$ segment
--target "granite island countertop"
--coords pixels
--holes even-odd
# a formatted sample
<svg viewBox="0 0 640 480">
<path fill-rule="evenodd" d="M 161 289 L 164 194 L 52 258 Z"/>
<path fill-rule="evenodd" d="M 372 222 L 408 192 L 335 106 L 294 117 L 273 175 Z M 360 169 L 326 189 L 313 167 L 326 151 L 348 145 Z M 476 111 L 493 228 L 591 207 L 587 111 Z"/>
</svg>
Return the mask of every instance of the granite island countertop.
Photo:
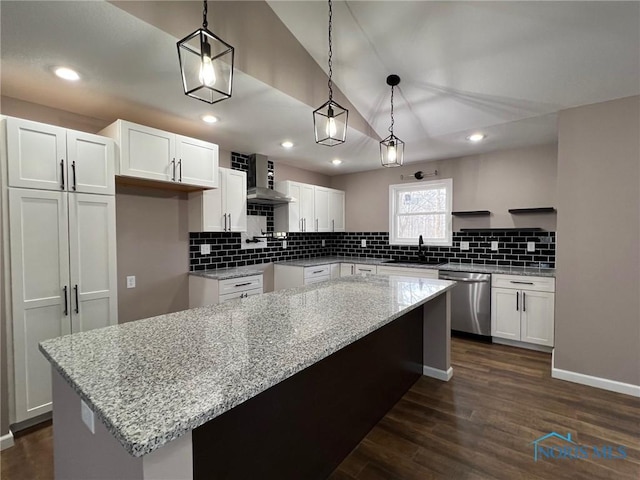
<svg viewBox="0 0 640 480">
<path fill-rule="evenodd" d="M 107 428 L 132 456 L 142 456 L 179 437 L 383 326 L 453 287 L 455 282 L 395 276 L 352 276 L 304 287 L 294 288 L 247 298 L 241 301 L 203 307 L 47 340 L 40 344 L 40 349 L 55 369 L 90 407 Z"/>
</svg>

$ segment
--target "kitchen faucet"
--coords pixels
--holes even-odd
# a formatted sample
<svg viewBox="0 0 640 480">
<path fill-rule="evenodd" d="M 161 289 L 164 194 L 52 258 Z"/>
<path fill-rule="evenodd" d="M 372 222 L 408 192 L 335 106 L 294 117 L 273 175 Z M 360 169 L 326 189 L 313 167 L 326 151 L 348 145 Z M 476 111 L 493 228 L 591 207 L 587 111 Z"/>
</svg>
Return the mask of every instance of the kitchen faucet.
<svg viewBox="0 0 640 480">
<path fill-rule="evenodd" d="M 423 259 L 426 257 L 424 247 L 424 243 L 422 235 L 419 236 L 418 245 L 418 258 L 422 260 Z"/>
</svg>

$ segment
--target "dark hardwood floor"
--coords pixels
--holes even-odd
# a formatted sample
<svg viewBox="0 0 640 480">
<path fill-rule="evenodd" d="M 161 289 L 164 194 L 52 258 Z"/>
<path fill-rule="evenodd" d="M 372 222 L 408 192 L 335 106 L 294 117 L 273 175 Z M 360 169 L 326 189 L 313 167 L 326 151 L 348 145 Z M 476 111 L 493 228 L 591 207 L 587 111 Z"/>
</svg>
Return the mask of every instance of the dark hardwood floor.
<svg viewBox="0 0 640 480">
<path fill-rule="evenodd" d="M 336 480 L 521 479 L 640 479 L 640 399 L 550 378 L 550 355 L 526 350 L 456 338 L 452 343 L 453 378 L 449 383 L 422 377 L 362 441 L 329 478 Z M 1 479 L 6 480 L 52 479 L 52 429 L 50 425 L 17 437 L 15 446 L 1 453 Z M 565 436 L 568 432 L 577 444 L 590 446 L 623 445 L 627 455 L 625 459 L 583 458 L 544 458 L 534 461 L 534 440 L 553 431 Z"/>
</svg>

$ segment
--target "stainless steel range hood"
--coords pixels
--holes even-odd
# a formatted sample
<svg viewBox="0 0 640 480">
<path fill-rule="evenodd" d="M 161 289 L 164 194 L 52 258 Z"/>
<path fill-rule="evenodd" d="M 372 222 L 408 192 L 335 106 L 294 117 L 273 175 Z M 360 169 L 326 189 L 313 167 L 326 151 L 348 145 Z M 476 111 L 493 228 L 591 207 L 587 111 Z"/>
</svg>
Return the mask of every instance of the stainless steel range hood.
<svg viewBox="0 0 640 480">
<path fill-rule="evenodd" d="M 265 155 L 253 154 L 248 158 L 247 184 L 248 182 L 247 197 L 248 203 L 255 204 L 275 205 L 289 203 L 294 200 L 283 193 L 269 188 L 269 181 L 271 177 L 268 168 L 268 160 Z"/>
</svg>

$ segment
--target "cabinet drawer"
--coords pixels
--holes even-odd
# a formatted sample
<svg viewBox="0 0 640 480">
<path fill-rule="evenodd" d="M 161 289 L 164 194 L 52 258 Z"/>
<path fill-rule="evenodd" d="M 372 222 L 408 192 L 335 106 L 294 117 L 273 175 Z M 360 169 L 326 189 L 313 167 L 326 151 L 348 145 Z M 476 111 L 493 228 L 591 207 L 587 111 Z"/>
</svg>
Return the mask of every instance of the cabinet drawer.
<svg viewBox="0 0 640 480">
<path fill-rule="evenodd" d="M 256 288 L 244 291 L 239 291 L 222 295 L 219 296 L 219 303 L 222 303 L 239 298 L 245 298 L 249 296 L 259 295 L 263 293 L 262 287 Z"/>
<path fill-rule="evenodd" d="M 331 279 L 330 275 L 325 275 L 323 276 L 307 277 L 304 282 L 305 285 L 309 285 L 322 282 L 331 280 Z"/>
<path fill-rule="evenodd" d="M 306 267 L 304 270 L 304 276 L 305 280 L 317 277 L 328 276 L 330 277 L 330 265 L 322 265 L 315 267 Z"/>
<path fill-rule="evenodd" d="M 375 274 L 377 273 L 377 269 L 375 265 L 374 265 L 355 264 L 355 269 L 356 273 L 361 274 Z"/>
<path fill-rule="evenodd" d="M 397 275 L 422 278 L 437 279 L 438 277 L 438 270 L 430 269 L 416 268 L 404 267 L 382 266 L 377 266 L 377 274 L 392 275 Z"/>
<path fill-rule="evenodd" d="M 252 276 L 230 279 L 219 281 L 219 290 L 220 300 L 225 295 L 236 293 L 244 292 L 249 290 L 258 289 L 262 290 L 263 286 L 263 278 L 261 274 Z"/>
<path fill-rule="evenodd" d="M 511 289 L 551 292 L 555 292 L 555 278 L 551 277 L 545 277 L 523 276 L 516 275 L 494 274 L 492 277 L 492 287 L 510 288 Z"/>
</svg>

